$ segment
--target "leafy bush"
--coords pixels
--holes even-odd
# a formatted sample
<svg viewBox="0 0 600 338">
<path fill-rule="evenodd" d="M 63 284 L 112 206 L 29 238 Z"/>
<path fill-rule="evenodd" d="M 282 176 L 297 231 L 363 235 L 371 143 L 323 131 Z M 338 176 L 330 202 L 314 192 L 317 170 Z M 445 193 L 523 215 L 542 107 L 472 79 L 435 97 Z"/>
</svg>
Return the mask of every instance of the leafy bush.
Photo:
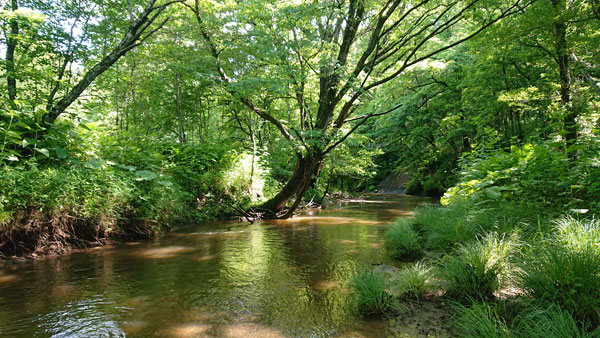
<svg viewBox="0 0 600 338">
<path fill-rule="evenodd" d="M 409 219 L 398 219 L 385 231 L 385 247 L 390 252 L 392 257 L 396 259 L 407 260 L 417 259 L 423 255 L 423 249 L 420 243 L 421 239 L 419 235 L 412 226 L 412 221 Z"/>
<path fill-rule="evenodd" d="M 465 198 L 475 202 L 516 201 L 554 212 L 557 208 L 592 208 L 592 212 L 600 212 L 596 207 L 600 196 L 600 171 L 597 163 L 598 143 L 590 142 L 586 151 L 582 151 L 579 160 L 570 164 L 562 148 L 553 143 L 545 144 L 529 144 L 511 147 L 510 151 L 499 150 L 492 152 L 482 152 L 464 158 L 461 165 L 460 182 L 446 192 L 441 203 L 448 205 L 462 202 Z"/>
<path fill-rule="evenodd" d="M 353 278 L 351 286 L 352 286 L 355 302 L 359 312 L 365 316 L 385 316 L 392 308 L 392 297 L 386 290 L 385 280 L 382 276 L 371 271 L 362 271 L 357 277 Z"/>
<path fill-rule="evenodd" d="M 523 261 L 520 278 L 520 284 L 535 300 L 539 304 L 543 306 L 554 303 L 573 315 L 575 319 L 581 322 L 588 322 L 595 327 L 600 323 L 600 222 L 593 220 L 579 221 L 572 218 L 565 218 L 558 222 L 555 234 L 549 238 L 531 248 Z"/>
<path fill-rule="evenodd" d="M 394 281 L 393 285 L 395 293 L 402 297 L 418 299 L 422 297 L 430 290 L 431 284 L 431 269 L 420 262 L 416 263 L 416 264 L 406 267 L 399 271 Z"/>
<path fill-rule="evenodd" d="M 440 276 L 446 284 L 446 295 L 461 302 L 480 301 L 490 300 L 494 298 L 494 292 L 498 290 L 508 276 L 509 268 L 508 262 L 514 248 L 515 242 L 511 239 L 501 238 L 498 234 L 492 233 L 486 237 L 472 243 L 459 246 L 454 253 L 446 256 L 441 260 Z"/>
</svg>

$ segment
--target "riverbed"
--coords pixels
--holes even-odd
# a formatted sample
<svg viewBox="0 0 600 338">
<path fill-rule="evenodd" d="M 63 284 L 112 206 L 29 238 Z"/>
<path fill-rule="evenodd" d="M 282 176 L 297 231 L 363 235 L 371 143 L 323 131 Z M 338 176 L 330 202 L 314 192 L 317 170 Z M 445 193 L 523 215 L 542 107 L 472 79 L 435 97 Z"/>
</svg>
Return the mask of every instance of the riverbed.
<svg viewBox="0 0 600 338">
<path fill-rule="evenodd" d="M 356 273 L 377 264 L 394 264 L 383 250 L 383 232 L 391 220 L 400 217 L 409 217 L 417 205 L 431 200 L 407 196 L 389 195 L 374 195 L 347 201 L 323 210 L 307 210 L 293 219 L 255 223 L 229 222 L 215 222 L 180 228 L 157 240 L 113 244 L 102 247 L 74 252 L 67 255 L 11 265 L 0 266 L 0 337 L 385 337 L 387 321 L 362 320 L 351 310 L 349 282 Z"/>
</svg>

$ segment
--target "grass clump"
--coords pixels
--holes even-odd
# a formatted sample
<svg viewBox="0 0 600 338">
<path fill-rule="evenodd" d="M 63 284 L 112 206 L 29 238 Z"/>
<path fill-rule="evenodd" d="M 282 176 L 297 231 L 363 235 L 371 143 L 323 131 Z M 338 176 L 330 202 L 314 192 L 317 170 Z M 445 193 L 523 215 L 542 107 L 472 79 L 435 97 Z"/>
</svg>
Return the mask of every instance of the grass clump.
<svg viewBox="0 0 600 338">
<path fill-rule="evenodd" d="M 386 290 L 386 282 L 382 276 L 372 271 L 363 271 L 351 281 L 351 285 L 353 292 L 355 303 L 359 312 L 363 315 L 369 317 L 379 317 L 384 316 L 392 310 L 392 297 Z"/>
<path fill-rule="evenodd" d="M 595 220 L 579 221 L 572 218 L 565 218 L 557 222 L 556 231 L 553 236 L 544 240 L 538 245 L 534 245 L 526 255 L 520 277 L 520 284 L 533 298 L 538 305 L 555 304 L 568 312 L 581 323 L 589 323 L 593 328 L 598 327 L 600 320 L 600 223 Z"/>
<path fill-rule="evenodd" d="M 420 236 L 413 226 L 411 220 L 405 219 L 399 219 L 394 222 L 387 230 L 385 233 L 385 246 L 393 258 L 401 260 L 412 260 L 420 258 L 423 254 L 423 250 Z"/>
<path fill-rule="evenodd" d="M 461 205 L 450 207 L 443 207 L 430 205 L 418 209 L 413 221 L 416 229 L 423 233 L 426 248 L 440 250 L 452 248 L 459 243 L 463 243 L 471 240 L 476 237 L 476 228 L 469 223 L 467 217 L 467 210 L 465 206 Z"/>
<path fill-rule="evenodd" d="M 600 330 L 596 329 L 595 331 L 589 332 L 589 326 L 585 324 L 581 325 L 576 321 L 570 313 L 554 305 L 552 305 L 547 308 L 537 308 L 528 311 L 517 318 L 514 331 L 516 332 L 518 337 L 538 337 L 542 338 L 551 337 L 562 337 L 583 338 L 600 337 Z"/>
<path fill-rule="evenodd" d="M 431 284 L 431 268 L 420 262 L 406 267 L 398 272 L 393 285 L 395 293 L 402 297 L 413 299 L 417 299 L 421 298 L 430 290 Z"/>
<path fill-rule="evenodd" d="M 493 304 L 483 303 L 475 303 L 468 307 L 463 306 L 459 304 L 455 305 L 456 315 L 455 325 L 459 332 L 461 337 L 470 338 L 496 338 L 513 337 L 506 322 L 499 316 Z"/>
<path fill-rule="evenodd" d="M 459 246 L 454 253 L 446 256 L 442 259 L 439 274 L 446 285 L 446 295 L 460 302 L 467 303 L 473 301 L 482 301 L 494 299 L 494 292 L 498 290 L 507 276 L 509 259 L 514 247 L 514 241 L 500 236 L 494 232 L 485 237 L 469 244 Z"/>
</svg>

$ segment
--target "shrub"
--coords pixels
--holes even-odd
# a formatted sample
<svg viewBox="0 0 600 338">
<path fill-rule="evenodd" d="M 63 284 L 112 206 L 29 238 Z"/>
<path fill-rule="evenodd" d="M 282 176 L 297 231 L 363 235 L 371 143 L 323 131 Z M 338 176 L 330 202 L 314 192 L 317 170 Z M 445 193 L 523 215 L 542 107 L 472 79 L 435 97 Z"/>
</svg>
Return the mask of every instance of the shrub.
<svg viewBox="0 0 600 338">
<path fill-rule="evenodd" d="M 460 337 L 471 338 L 495 338 L 500 337 L 504 338 L 513 336 L 504 320 L 499 316 L 495 308 L 491 305 L 487 303 L 474 303 L 469 308 L 458 304 L 454 306 L 457 313 L 456 319 L 454 323 L 460 334 Z"/>
<path fill-rule="evenodd" d="M 431 284 L 431 269 L 420 262 L 416 263 L 416 264 L 406 267 L 398 272 L 393 284 L 394 290 L 399 296 L 416 299 L 423 297 L 426 292 L 429 291 Z"/>
<path fill-rule="evenodd" d="M 446 295 L 461 302 L 467 302 L 475 300 L 489 300 L 494 298 L 494 292 L 498 290 L 508 275 L 509 267 L 508 263 L 515 244 L 513 239 L 500 238 L 499 234 L 491 233 L 486 237 L 469 244 L 459 246 L 453 254 L 445 256 L 441 261 L 440 274 L 441 279 L 446 282 Z"/>
<path fill-rule="evenodd" d="M 421 239 L 419 235 L 413 227 L 410 219 L 398 219 L 389 227 L 385 233 L 385 246 L 393 258 L 403 260 L 412 260 L 421 257 L 423 253 L 423 249 L 420 243 Z"/>
<path fill-rule="evenodd" d="M 520 284 L 522 288 L 529 292 L 536 302 L 542 306 L 554 303 L 570 313 L 580 322 L 588 322 L 596 328 L 600 322 L 600 224 L 597 220 L 579 221 L 572 218 L 564 218 L 558 222 L 555 235 L 532 247 L 526 255 L 520 276 Z"/>
<path fill-rule="evenodd" d="M 371 271 L 364 271 L 352 280 L 352 286 L 355 302 L 359 312 L 365 316 L 385 316 L 392 308 L 392 297 L 386 290 L 385 280 L 382 276 Z"/>
</svg>

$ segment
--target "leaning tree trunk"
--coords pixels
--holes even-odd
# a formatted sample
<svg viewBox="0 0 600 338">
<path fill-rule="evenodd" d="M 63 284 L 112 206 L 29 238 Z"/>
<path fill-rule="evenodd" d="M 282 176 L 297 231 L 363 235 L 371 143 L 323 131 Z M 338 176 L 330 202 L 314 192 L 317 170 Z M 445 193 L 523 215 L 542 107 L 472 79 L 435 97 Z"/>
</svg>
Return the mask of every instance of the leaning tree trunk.
<svg viewBox="0 0 600 338">
<path fill-rule="evenodd" d="M 313 174 L 318 176 L 321 166 L 323 155 L 308 154 L 300 158 L 297 163 L 293 174 L 286 184 L 277 195 L 272 198 L 258 208 L 269 213 L 264 217 L 286 218 L 290 217 L 300 202 L 304 193 L 312 183 Z M 288 201 L 294 198 L 297 194 L 296 200 L 291 207 L 285 214 L 281 215 L 282 210 L 284 209 Z"/>
</svg>

